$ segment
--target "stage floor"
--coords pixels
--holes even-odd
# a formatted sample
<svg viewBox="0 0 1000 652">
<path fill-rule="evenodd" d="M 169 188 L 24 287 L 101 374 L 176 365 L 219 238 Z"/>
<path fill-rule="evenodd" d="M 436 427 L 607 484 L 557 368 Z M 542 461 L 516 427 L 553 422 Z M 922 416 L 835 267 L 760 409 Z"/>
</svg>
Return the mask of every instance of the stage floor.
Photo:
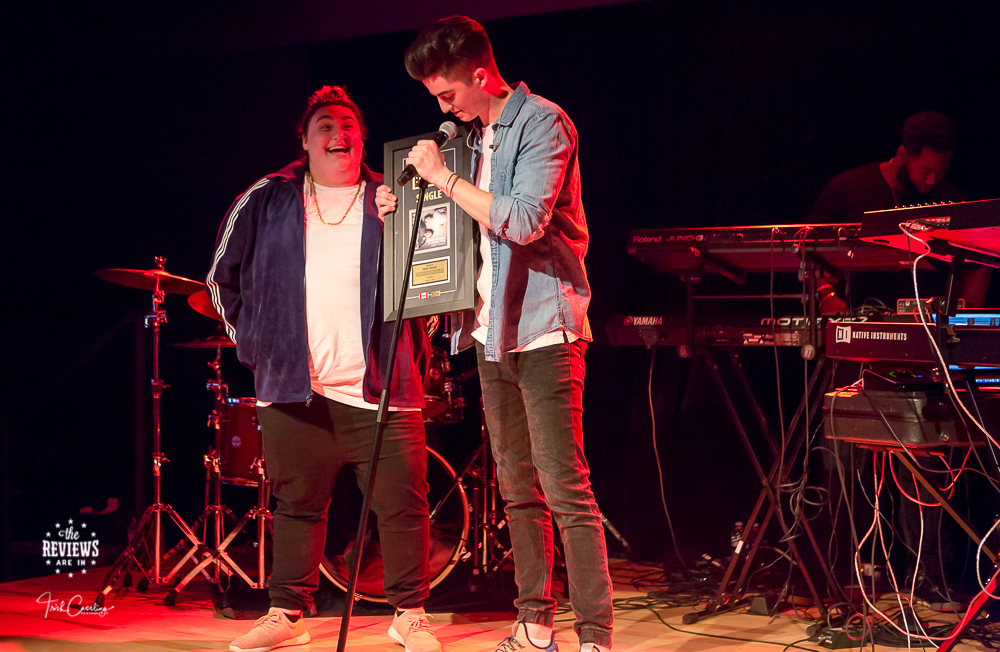
<svg viewBox="0 0 1000 652">
<path fill-rule="evenodd" d="M 80 605 L 90 605 L 105 573 L 98 567 L 85 575 L 56 575 L 0 584 L 0 652 L 15 651 L 151 652 L 158 650 L 227 650 L 230 641 L 246 632 L 253 623 L 248 620 L 234 620 L 215 615 L 206 580 L 192 582 L 179 596 L 176 606 L 168 607 L 161 603 L 167 587 L 153 587 L 143 595 L 134 591 L 108 597 L 106 614 L 79 612 Z M 806 650 L 826 650 L 807 640 L 805 613 L 788 611 L 771 618 L 742 612 L 722 615 L 687 626 L 680 620 L 692 607 L 624 608 L 622 601 L 642 602 L 647 594 L 632 587 L 629 580 L 649 569 L 620 562 L 613 563 L 616 604 L 614 642 L 616 651 L 697 651 L 718 648 L 751 652 L 786 650 L 792 644 Z M 512 612 L 436 613 L 431 622 L 447 652 L 490 652 L 509 631 Z M 386 635 L 390 617 L 354 615 L 347 648 L 394 652 L 399 649 Z M 293 649 L 312 650 L 336 650 L 341 619 L 318 617 L 307 621 L 313 643 Z M 556 631 L 558 643 L 563 652 L 578 650 L 570 612 L 557 616 Z M 987 650 L 980 642 L 967 639 L 954 648 L 962 652 Z M 954 616 L 921 611 L 921 618 L 955 621 Z M 69 613 L 58 609 L 62 604 L 69 607 Z"/>
</svg>

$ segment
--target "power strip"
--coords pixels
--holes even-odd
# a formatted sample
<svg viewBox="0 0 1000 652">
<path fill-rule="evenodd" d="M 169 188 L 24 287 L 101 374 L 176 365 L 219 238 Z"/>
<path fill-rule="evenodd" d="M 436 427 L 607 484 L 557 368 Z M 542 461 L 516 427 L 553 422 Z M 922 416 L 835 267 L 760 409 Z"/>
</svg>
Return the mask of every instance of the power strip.
<svg viewBox="0 0 1000 652">
<path fill-rule="evenodd" d="M 868 636 L 862 632 L 851 632 L 857 635 L 857 639 L 852 639 L 847 632 L 824 629 L 816 634 L 815 640 L 821 646 L 828 649 L 836 649 L 859 648 L 868 643 Z"/>
</svg>

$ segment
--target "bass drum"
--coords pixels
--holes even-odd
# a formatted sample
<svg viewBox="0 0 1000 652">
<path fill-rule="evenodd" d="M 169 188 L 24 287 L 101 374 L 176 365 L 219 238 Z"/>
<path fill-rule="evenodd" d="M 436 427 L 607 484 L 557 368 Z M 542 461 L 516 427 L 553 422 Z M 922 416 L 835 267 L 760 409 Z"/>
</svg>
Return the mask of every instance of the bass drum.
<svg viewBox="0 0 1000 652">
<path fill-rule="evenodd" d="M 447 577 L 459 560 L 463 552 L 469 528 L 469 512 L 467 498 L 462 484 L 456 481 L 456 472 L 443 457 L 431 448 L 427 448 L 428 458 L 427 480 L 429 485 L 430 531 L 429 569 L 431 590 Z M 356 588 L 357 598 L 375 602 L 388 602 L 383 583 L 384 573 L 380 545 L 377 540 L 376 515 L 371 513 L 368 520 L 368 531 L 364 544 L 364 552 Z M 321 563 L 321 572 L 337 587 L 346 592 L 350 572 L 344 559 L 351 554 L 356 544 L 356 537 L 351 536 L 339 554 L 335 554 Z M 352 518 L 357 522 L 357 507 Z"/>
</svg>

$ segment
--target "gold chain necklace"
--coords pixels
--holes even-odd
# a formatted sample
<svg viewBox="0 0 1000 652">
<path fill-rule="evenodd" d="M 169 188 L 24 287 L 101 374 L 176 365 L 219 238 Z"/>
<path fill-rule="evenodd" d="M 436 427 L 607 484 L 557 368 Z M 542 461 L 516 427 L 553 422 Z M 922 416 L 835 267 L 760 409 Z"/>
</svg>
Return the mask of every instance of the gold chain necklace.
<svg viewBox="0 0 1000 652">
<path fill-rule="evenodd" d="M 362 183 L 358 183 L 356 192 L 344 213 L 338 221 L 334 222 L 326 222 L 321 213 L 318 202 L 318 198 L 314 181 L 311 171 L 307 171 L 307 178 L 309 182 L 311 194 L 313 195 L 315 208 L 318 216 L 322 223 L 326 225 L 338 225 L 342 223 L 352 208 L 360 193 Z"/>
</svg>

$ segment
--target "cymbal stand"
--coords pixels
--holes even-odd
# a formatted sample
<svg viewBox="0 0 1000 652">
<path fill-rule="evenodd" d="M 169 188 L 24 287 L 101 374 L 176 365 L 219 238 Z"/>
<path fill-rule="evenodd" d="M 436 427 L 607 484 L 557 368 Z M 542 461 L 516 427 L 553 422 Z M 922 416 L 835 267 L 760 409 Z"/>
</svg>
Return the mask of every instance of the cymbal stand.
<svg viewBox="0 0 1000 652">
<path fill-rule="evenodd" d="M 503 565 L 512 555 L 512 549 L 500 539 L 499 532 L 507 526 L 507 517 L 503 509 L 503 502 L 500 496 L 496 470 L 496 464 L 493 458 L 489 432 L 484 421 L 482 428 L 482 441 L 477 466 L 469 470 L 472 483 L 473 523 L 471 527 L 471 548 L 470 553 L 473 557 L 473 568 L 472 572 L 473 576 L 491 577 L 500 571 Z"/>
<path fill-rule="evenodd" d="M 152 406 L 153 410 L 153 450 L 152 461 L 154 502 L 145 510 L 131 539 L 106 576 L 103 587 L 95 598 L 94 606 L 101 607 L 122 573 L 134 569 L 144 574 L 143 580 L 137 588 L 144 591 L 144 585 L 169 582 L 185 563 L 197 553 L 206 554 L 204 546 L 191 529 L 170 505 L 161 502 L 161 468 L 164 462 L 169 462 L 161 449 L 161 392 L 167 385 L 162 382 L 159 373 L 159 325 L 167 322 L 166 312 L 160 308 L 166 295 L 160 287 L 160 278 L 156 277 L 152 299 L 153 310 L 145 318 L 145 327 L 152 330 L 153 350 Z M 162 516 L 165 512 L 192 545 L 190 549 L 166 575 L 161 573 L 162 551 Z M 159 270 L 164 270 L 165 258 L 159 256 L 154 259 Z"/>
<path fill-rule="evenodd" d="M 214 378 L 209 378 L 205 388 L 214 393 L 215 401 L 207 423 L 214 431 L 214 444 L 204 456 L 204 464 L 206 468 L 205 508 L 192 525 L 192 530 L 199 531 L 206 546 L 213 552 L 219 549 L 225 533 L 225 517 L 229 518 L 231 524 L 235 524 L 237 519 L 231 510 L 221 503 L 221 485 L 222 485 L 220 452 L 222 448 L 221 421 L 225 412 L 226 400 L 228 396 L 228 385 L 223 382 L 221 371 L 221 344 L 216 346 L 216 357 L 208 365 L 214 372 Z M 211 576 L 202 569 L 202 573 L 208 581 L 218 584 L 221 571 L 229 575 L 229 569 L 217 563 Z M 188 543 L 182 538 L 171 552 L 177 552 L 185 547 Z M 169 596 L 175 598 L 179 584 L 178 580 Z M 211 527 L 211 541 L 209 529 Z"/>
<path fill-rule="evenodd" d="M 260 456 L 254 459 L 250 469 L 256 476 L 256 483 L 258 494 L 257 504 L 246 513 L 222 541 L 211 550 L 206 552 L 204 557 L 186 576 L 179 580 L 163 599 L 164 604 L 171 606 L 175 604 L 178 593 L 210 564 L 216 564 L 216 583 L 218 583 L 220 568 L 228 577 L 236 573 L 251 589 L 261 589 L 266 587 L 268 579 L 265 556 L 265 542 L 268 535 L 273 538 L 273 519 L 268 507 L 270 496 L 270 490 L 266 476 L 264 453 L 262 442 L 258 448 Z M 241 533 L 251 520 L 254 521 L 256 533 L 257 563 L 257 581 L 253 580 L 228 554 L 227 549 L 236 537 Z M 216 521 L 216 537 L 221 531 L 222 511 L 214 509 L 212 513 Z M 217 429 L 217 449 L 221 448 L 221 435 Z M 217 472 L 215 481 L 221 484 L 221 474 Z M 232 515 L 228 508 L 224 508 L 226 514 Z M 218 461 L 216 455 L 216 467 L 218 470 Z"/>
<path fill-rule="evenodd" d="M 481 429 L 481 443 L 457 476 L 455 482 L 436 505 L 432 506 L 430 518 L 433 523 L 437 512 L 445 503 L 460 483 L 466 483 L 471 490 L 469 501 L 472 513 L 470 520 L 468 537 L 465 543 L 465 551 L 462 556 L 463 561 L 472 560 L 472 575 L 477 578 L 491 577 L 500 571 L 505 561 L 512 555 L 512 551 L 499 535 L 508 524 L 499 490 L 495 463 L 492 453 L 489 432 L 483 417 Z"/>
</svg>

